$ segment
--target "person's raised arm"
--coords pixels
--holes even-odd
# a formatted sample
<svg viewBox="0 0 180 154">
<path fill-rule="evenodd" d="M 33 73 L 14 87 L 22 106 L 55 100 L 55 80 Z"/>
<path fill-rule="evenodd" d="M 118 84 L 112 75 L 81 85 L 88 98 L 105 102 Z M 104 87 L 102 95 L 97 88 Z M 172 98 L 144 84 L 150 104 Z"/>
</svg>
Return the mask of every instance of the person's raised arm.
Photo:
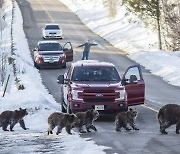
<svg viewBox="0 0 180 154">
<path fill-rule="evenodd" d="M 77 48 L 80 47 L 82 47 L 86 45 L 84 44 L 77 46 Z"/>
</svg>

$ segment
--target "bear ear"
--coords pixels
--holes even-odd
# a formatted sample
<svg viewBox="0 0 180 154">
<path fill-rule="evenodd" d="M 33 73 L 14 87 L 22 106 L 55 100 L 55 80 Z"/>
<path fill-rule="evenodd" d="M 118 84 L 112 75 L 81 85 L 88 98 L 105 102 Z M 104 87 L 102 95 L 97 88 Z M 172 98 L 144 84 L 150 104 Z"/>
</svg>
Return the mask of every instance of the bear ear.
<svg viewBox="0 0 180 154">
<path fill-rule="evenodd" d="M 132 111 L 134 109 L 131 108 L 128 110 Z"/>
<path fill-rule="evenodd" d="M 22 108 L 19 108 L 19 110 L 22 110 Z"/>
</svg>

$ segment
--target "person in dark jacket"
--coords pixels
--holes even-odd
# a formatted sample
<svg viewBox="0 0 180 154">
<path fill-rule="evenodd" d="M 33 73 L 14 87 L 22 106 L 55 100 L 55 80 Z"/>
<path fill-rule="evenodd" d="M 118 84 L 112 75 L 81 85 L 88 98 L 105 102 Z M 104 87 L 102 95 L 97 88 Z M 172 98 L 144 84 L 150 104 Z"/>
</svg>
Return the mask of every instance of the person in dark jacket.
<svg viewBox="0 0 180 154">
<path fill-rule="evenodd" d="M 91 44 L 89 38 L 86 43 L 83 44 L 78 46 L 79 47 L 83 47 L 84 45 L 84 48 L 82 60 L 86 60 L 84 59 L 88 60 L 89 52 L 90 52 L 90 48 L 91 46 L 95 46 L 98 44 L 92 43 Z"/>
</svg>

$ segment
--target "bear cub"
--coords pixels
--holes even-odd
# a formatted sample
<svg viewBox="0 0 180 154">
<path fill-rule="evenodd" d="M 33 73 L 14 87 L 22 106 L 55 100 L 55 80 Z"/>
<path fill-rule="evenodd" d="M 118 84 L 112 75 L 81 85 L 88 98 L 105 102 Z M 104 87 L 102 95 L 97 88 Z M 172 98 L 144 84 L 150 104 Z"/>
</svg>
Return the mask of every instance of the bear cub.
<svg viewBox="0 0 180 154">
<path fill-rule="evenodd" d="M 125 112 L 121 112 L 116 115 L 115 122 L 115 127 L 116 131 L 121 131 L 122 126 L 125 130 L 129 131 L 130 130 L 132 129 L 127 126 L 129 124 L 133 129 L 134 130 L 139 130 L 136 126 L 135 124 L 138 113 L 136 110 L 137 109 L 134 109 L 130 108 L 129 111 Z"/>
<path fill-rule="evenodd" d="M 180 126 L 180 105 L 174 104 L 167 104 L 163 106 L 162 106 L 159 111 L 157 115 L 157 118 L 160 125 L 160 132 L 163 134 L 168 134 L 168 132 L 166 132 L 166 129 L 172 125 L 176 125 L 176 134 L 179 134 Z"/>
<path fill-rule="evenodd" d="M 10 131 L 15 131 L 13 129 L 13 127 L 18 123 L 19 123 L 21 127 L 25 130 L 29 129 L 27 128 L 26 127 L 23 119 L 27 114 L 28 116 L 28 113 L 26 109 L 23 109 L 19 108 L 19 110 L 10 111 L 8 110 L 5 111 L 0 114 L 0 128 L 1 126 L 4 131 L 9 131 L 7 128 L 9 124 L 10 126 Z"/>
<path fill-rule="evenodd" d="M 97 131 L 96 127 L 93 125 L 93 123 L 99 116 L 99 112 L 97 110 L 93 109 L 90 109 L 84 112 L 77 112 L 76 115 L 80 120 L 80 122 L 79 123 L 75 123 L 74 125 L 77 129 L 78 127 L 79 132 L 82 133 L 86 133 L 86 131 L 83 130 L 83 125 L 85 125 L 87 132 L 92 132 L 89 130 L 92 129 L 92 130 Z"/>
<path fill-rule="evenodd" d="M 71 132 L 71 130 L 73 123 L 77 122 L 78 123 L 79 123 L 79 119 L 78 118 L 75 114 L 71 114 L 58 112 L 55 112 L 51 114 L 48 118 L 48 135 L 51 134 L 53 134 L 53 132 L 52 132 L 55 127 L 57 126 L 57 130 L 56 135 L 57 135 L 63 131 L 61 130 L 65 127 L 66 128 L 66 132 L 69 134 L 73 134 Z"/>
</svg>

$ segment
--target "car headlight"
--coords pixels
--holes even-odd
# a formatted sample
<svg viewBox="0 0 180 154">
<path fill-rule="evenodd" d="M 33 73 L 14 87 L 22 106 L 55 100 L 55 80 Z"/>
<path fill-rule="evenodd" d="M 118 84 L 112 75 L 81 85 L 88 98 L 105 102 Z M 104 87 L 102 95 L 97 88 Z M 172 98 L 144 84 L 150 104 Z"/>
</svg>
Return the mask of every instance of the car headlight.
<svg viewBox="0 0 180 154">
<path fill-rule="evenodd" d="M 42 55 L 41 55 L 36 52 L 34 55 L 35 58 L 42 58 Z"/>
<path fill-rule="evenodd" d="M 118 97 L 114 100 L 122 100 L 126 99 L 127 96 L 125 95 L 127 95 L 125 89 L 121 90 L 116 90 L 115 92 L 117 95 Z"/>
<path fill-rule="evenodd" d="M 49 35 L 49 34 L 46 30 L 45 33 L 44 31 L 45 35 Z"/>
<path fill-rule="evenodd" d="M 80 93 L 83 93 L 83 91 L 77 90 L 72 90 L 72 98 L 73 100 L 77 100 L 82 101 L 84 99 L 80 98 Z"/>
</svg>

